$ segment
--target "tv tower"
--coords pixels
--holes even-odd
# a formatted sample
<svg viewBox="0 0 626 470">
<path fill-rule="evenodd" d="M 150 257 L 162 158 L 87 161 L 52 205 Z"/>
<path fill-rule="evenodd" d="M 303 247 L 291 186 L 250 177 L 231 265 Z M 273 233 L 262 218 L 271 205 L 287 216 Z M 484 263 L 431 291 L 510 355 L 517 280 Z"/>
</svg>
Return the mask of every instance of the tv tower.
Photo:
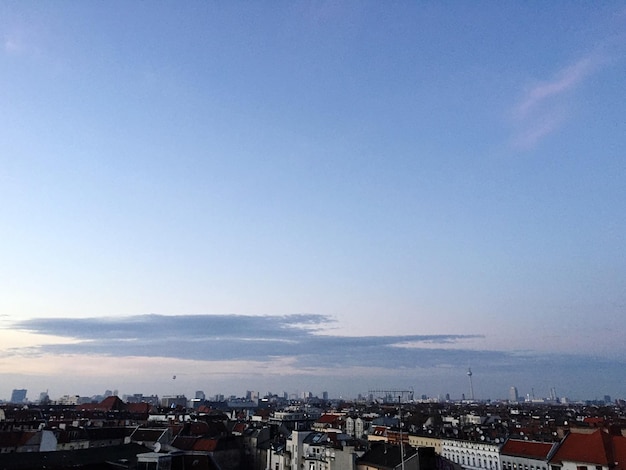
<svg viewBox="0 0 626 470">
<path fill-rule="evenodd" d="M 469 379 L 470 393 L 470 398 L 473 402 L 474 400 L 474 392 L 472 378 L 473 373 L 472 372 L 470 367 L 468 367 L 468 371 L 467 374 Z"/>
</svg>

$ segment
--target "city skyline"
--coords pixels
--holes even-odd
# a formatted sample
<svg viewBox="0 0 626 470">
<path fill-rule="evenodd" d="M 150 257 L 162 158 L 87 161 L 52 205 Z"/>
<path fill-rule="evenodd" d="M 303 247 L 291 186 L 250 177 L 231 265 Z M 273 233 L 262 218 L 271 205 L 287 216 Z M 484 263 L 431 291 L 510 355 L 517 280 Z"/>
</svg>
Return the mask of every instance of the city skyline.
<svg viewBox="0 0 626 470">
<path fill-rule="evenodd" d="M 138 392 L 260 389 L 323 390 L 351 396 L 373 388 L 413 388 L 418 395 L 470 394 L 469 367 L 475 398 L 506 398 L 511 387 L 578 399 L 626 395 L 626 327 L 626 210 L 626 8 L 619 2 L 538 5 L 519 3 L 438 4 L 361 2 L 207 3 L 73 2 L 24 2 L 0 3 L 0 246 L 0 396 L 9 396 L 12 388 L 91 395 L 109 387 Z"/>
<path fill-rule="evenodd" d="M 103 392 L 89 395 L 68 394 L 50 397 L 48 390 L 35 393 L 26 389 L 13 389 L 9 399 L 0 396 L 0 403 L 21 404 L 40 404 L 45 403 L 68 404 L 97 403 L 114 396 L 130 403 L 156 403 L 168 399 L 184 397 L 188 403 L 198 402 L 259 402 L 280 399 L 284 400 L 317 403 L 332 401 L 387 403 L 435 403 L 494 404 L 498 403 L 540 405 L 600 404 L 612 405 L 625 400 L 621 397 L 613 397 L 607 394 L 590 398 L 574 400 L 566 396 L 558 396 L 554 387 L 549 390 L 548 395 L 537 394 L 533 388 L 522 396 L 518 392 L 517 387 L 511 386 L 507 397 L 503 396 L 473 399 L 463 392 L 458 397 L 452 396 L 448 393 L 433 396 L 426 394 L 417 395 L 411 386 L 409 390 L 391 389 L 377 389 L 360 392 L 354 396 L 334 395 L 325 390 L 268 390 L 263 392 L 256 390 L 249 390 L 226 394 L 219 392 L 208 394 L 203 390 L 183 391 L 161 394 L 150 392 L 146 393 L 128 392 L 122 393 L 117 389 L 108 389 Z"/>
</svg>

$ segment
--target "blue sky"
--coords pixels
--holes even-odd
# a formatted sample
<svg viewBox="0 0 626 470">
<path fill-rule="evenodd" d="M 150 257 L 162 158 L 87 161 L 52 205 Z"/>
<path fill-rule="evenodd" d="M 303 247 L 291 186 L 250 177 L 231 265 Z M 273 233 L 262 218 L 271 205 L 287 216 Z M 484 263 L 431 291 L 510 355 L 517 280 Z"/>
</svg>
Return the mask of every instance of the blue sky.
<svg viewBox="0 0 626 470">
<path fill-rule="evenodd" d="M 3 2 L 0 6 L 0 294 L 0 399 L 13 389 L 89 395 L 117 387 L 122 393 L 221 392 L 304 390 L 350 395 L 373 389 L 414 387 L 419 394 L 469 393 L 465 371 L 471 363 L 477 395 L 503 397 L 511 385 L 547 396 L 550 386 L 571 397 L 624 396 L 624 312 L 626 305 L 626 181 L 626 9 L 622 2 L 582 3 L 268 2 L 169 2 Z"/>
</svg>

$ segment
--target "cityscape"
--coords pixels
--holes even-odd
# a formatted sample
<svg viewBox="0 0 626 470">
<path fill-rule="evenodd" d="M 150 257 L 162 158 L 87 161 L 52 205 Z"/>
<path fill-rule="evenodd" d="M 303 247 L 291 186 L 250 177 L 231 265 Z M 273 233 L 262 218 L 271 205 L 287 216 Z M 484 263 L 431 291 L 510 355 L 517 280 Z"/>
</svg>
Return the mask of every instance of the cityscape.
<svg viewBox="0 0 626 470">
<path fill-rule="evenodd" d="M 470 396 L 462 399 L 416 397 L 413 390 L 370 390 L 367 395 L 351 399 L 332 398 L 328 393 L 276 394 L 247 391 L 241 396 L 207 395 L 199 390 L 190 399 L 184 395 L 144 395 L 140 393 L 118 396 L 118 390 L 107 390 L 101 395 L 91 397 L 65 396 L 51 399 L 47 392 L 40 393 L 37 400 L 27 400 L 27 389 L 13 389 L 10 401 L 0 404 L 0 466 L 5 469 L 69 468 L 80 469 L 184 469 L 189 468 L 227 470 L 372 470 L 403 469 L 426 470 L 526 470 L 557 470 L 592 466 L 597 470 L 623 469 L 626 459 L 626 400 L 604 396 L 602 400 L 572 402 L 557 396 L 554 388 L 549 398 L 521 397 L 516 386 L 511 386 L 506 400 L 478 400 L 472 397 L 472 372 L 468 370 Z"/>
<path fill-rule="evenodd" d="M 166 394 L 160 399 L 158 394 L 145 395 L 141 393 L 121 394 L 117 389 L 107 390 L 102 395 L 84 396 L 66 394 L 52 399 L 48 390 L 40 392 L 36 398 L 28 396 L 28 389 L 13 389 L 9 399 L 0 399 L 0 404 L 25 405 L 33 404 L 78 405 L 98 403 L 112 396 L 120 397 L 126 403 L 145 402 L 155 406 L 169 407 L 173 396 L 177 399 L 173 401 L 178 406 L 196 408 L 198 403 L 206 401 L 231 403 L 244 401 L 258 404 L 261 399 L 279 398 L 284 401 L 327 402 L 331 400 L 362 402 L 387 401 L 438 403 L 458 402 L 463 403 L 524 403 L 562 405 L 576 404 L 609 405 L 613 403 L 611 396 L 606 394 L 599 398 L 572 399 L 565 396 L 558 396 L 554 386 L 543 396 L 532 388 L 526 393 L 521 393 L 516 386 L 512 386 L 498 398 L 478 398 L 475 394 L 472 368 L 468 368 L 466 374 L 468 378 L 468 389 L 457 397 L 448 393 L 432 396 L 416 393 L 412 387 L 391 391 L 372 388 L 354 396 L 333 395 L 327 391 L 316 393 L 309 391 L 284 391 L 279 394 L 268 392 L 264 395 L 260 392 L 248 391 L 242 396 L 219 393 L 207 396 L 204 391 L 196 391 L 190 394 L 181 393 L 172 395 Z M 176 375 L 171 380 L 176 381 Z"/>
</svg>

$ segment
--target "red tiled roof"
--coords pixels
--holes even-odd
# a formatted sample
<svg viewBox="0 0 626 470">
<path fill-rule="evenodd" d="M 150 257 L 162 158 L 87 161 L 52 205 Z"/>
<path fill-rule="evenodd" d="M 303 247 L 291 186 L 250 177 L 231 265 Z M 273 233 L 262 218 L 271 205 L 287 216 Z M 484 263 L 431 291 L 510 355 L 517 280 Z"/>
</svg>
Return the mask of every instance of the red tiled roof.
<svg viewBox="0 0 626 470">
<path fill-rule="evenodd" d="M 501 454 L 513 456 L 540 459 L 546 459 L 553 445 L 552 443 L 548 443 L 513 439 L 508 439 L 501 450 Z"/>
<path fill-rule="evenodd" d="M 130 403 L 126 404 L 126 408 L 128 412 L 135 413 L 148 414 L 152 406 L 148 403 L 143 402 L 141 403 Z"/>
<path fill-rule="evenodd" d="M 233 432 L 243 433 L 246 429 L 247 427 L 246 423 L 237 423 L 233 428 Z"/>
<path fill-rule="evenodd" d="M 83 410 L 102 411 L 121 411 L 126 409 L 126 405 L 119 397 L 115 396 L 109 396 L 99 403 L 86 403 L 78 406 Z"/>
<path fill-rule="evenodd" d="M 189 434 L 192 435 L 198 436 L 202 436 L 208 433 L 209 431 L 209 426 L 206 422 L 202 421 L 197 421 L 199 422 L 194 422 L 190 423 L 189 428 Z"/>
<path fill-rule="evenodd" d="M 331 424 L 336 422 L 338 421 L 340 417 L 336 415 L 328 414 L 324 414 L 315 422 L 320 423 Z"/>
<path fill-rule="evenodd" d="M 184 427 L 183 425 L 174 423 L 172 423 L 168 425 L 169 430 L 170 429 L 173 436 L 178 436 L 183 429 Z"/>
<path fill-rule="evenodd" d="M 611 436 L 605 431 L 599 429 L 590 434 L 571 432 L 566 436 L 554 455 L 550 462 L 561 462 L 565 461 L 586 463 L 605 466 L 612 465 L 613 462 L 609 455 L 611 454 Z"/>
<path fill-rule="evenodd" d="M 210 452 L 215 451 L 218 443 L 218 439 L 209 439 L 203 438 L 197 440 L 193 446 L 193 451 L 201 451 Z"/>
<path fill-rule="evenodd" d="M 376 426 L 373 431 L 373 435 L 382 436 L 386 434 L 387 428 L 382 426 Z"/>
<path fill-rule="evenodd" d="M 124 402 L 118 397 L 114 395 L 106 398 L 101 402 L 101 406 L 106 409 L 112 410 L 116 409 L 120 409 L 124 408 Z"/>
<path fill-rule="evenodd" d="M 612 435 L 611 439 L 613 455 L 612 455 L 616 470 L 622 470 L 626 469 L 626 438 L 622 435 Z"/>
</svg>

